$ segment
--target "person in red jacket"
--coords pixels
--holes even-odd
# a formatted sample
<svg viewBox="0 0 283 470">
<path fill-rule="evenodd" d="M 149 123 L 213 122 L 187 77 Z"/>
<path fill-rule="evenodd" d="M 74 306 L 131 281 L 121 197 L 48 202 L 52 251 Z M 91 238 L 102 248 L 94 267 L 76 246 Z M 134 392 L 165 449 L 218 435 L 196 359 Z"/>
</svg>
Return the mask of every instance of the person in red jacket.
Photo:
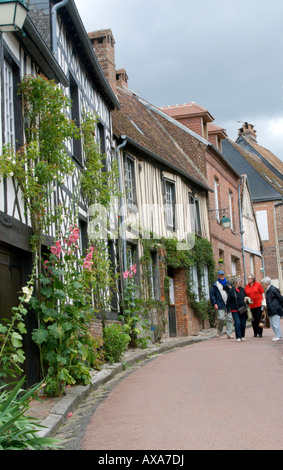
<svg viewBox="0 0 283 470">
<path fill-rule="evenodd" d="M 262 313 L 262 302 L 265 298 L 264 290 L 261 284 L 255 280 L 255 276 L 252 274 L 250 274 L 247 279 L 248 283 L 245 288 L 245 295 L 251 299 L 252 303 L 250 307 L 253 318 L 252 325 L 254 333 L 254 337 L 262 337 L 262 333 L 263 329 L 259 325 Z"/>
</svg>

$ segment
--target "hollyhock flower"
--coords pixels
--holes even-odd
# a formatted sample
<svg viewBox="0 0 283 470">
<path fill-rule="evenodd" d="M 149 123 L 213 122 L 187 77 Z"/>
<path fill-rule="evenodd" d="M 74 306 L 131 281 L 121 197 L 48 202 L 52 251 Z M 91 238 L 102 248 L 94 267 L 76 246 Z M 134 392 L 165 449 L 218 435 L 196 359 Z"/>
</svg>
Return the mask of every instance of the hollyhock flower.
<svg viewBox="0 0 283 470">
<path fill-rule="evenodd" d="M 22 288 L 22 290 L 24 294 L 24 302 L 28 303 L 30 300 L 33 292 L 33 288 L 31 286 L 30 288 L 26 286 Z"/>
<path fill-rule="evenodd" d="M 93 263 L 90 261 L 85 260 L 83 264 L 83 267 L 89 271 L 91 271 L 91 270 Z"/>
<path fill-rule="evenodd" d="M 137 271 L 136 270 L 136 264 L 130 267 L 130 271 L 134 273 L 135 275 Z"/>
<path fill-rule="evenodd" d="M 129 275 L 129 271 L 125 271 L 123 274 L 124 279 L 127 279 Z"/>
<path fill-rule="evenodd" d="M 55 255 L 57 255 L 57 247 L 56 246 L 52 246 L 50 249 L 51 253 Z"/>
<path fill-rule="evenodd" d="M 56 241 L 55 246 L 56 244 L 57 250 L 57 257 L 60 253 L 61 255 L 62 248 L 61 243 L 60 241 Z"/>
</svg>

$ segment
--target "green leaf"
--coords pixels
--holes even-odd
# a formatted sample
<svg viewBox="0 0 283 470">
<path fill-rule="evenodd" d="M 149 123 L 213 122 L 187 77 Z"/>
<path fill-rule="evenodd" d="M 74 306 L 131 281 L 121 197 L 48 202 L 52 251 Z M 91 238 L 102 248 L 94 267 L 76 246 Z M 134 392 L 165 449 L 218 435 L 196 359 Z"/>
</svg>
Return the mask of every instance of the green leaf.
<svg viewBox="0 0 283 470">
<path fill-rule="evenodd" d="M 48 330 L 52 333 L 53 337 L 58 339 L 63 335 L 63 331 L 62 327 L 57 325 L 58 324 L 56 324 L 48 326 Z"/>
<path fill-rule="evenodd" d="M 0 333 L 1 333 L 5 334 L 8 330 L 8 328 L 7 327 L 2 325 L 1 323 L 0 326 Z"/>
<path fill-rule="evenodd" d="M 47 341 L 49 336 L 48 331 L 44 329 L 40 328 L 41 329 L 34 330 L 32 334 L 32 337 L 35 342 L 40 345 L 41 344 Z"/>
<path fill-rule="evenodd" d="M 61 301 L 65 300 L 66 296 L 65 292 L 62 290 L 55 290 L 54 294 L 56 299 L 61 300 Z"/>
<path fill-rule="evenodd" d="M 53 292 L 53 291 L 52 287 L 45 287 L 41 289 L 41 294 L 48 298 L 52 296 Z"/>
<path fill-rule="evenodd" d="M 20 348 L 22 345 L 22 337 L 19 333 L 15 332 L 13 332 L 11 336 L 11 340 L 14 347 L 16 348 Z"/>
<path fill-rule="evenodd" d="M 17 327 L 21 334 L 27 333 L 25 326 L 25 324 L 21 322 L 19 323 L 18 323 Z"/>
</svg>

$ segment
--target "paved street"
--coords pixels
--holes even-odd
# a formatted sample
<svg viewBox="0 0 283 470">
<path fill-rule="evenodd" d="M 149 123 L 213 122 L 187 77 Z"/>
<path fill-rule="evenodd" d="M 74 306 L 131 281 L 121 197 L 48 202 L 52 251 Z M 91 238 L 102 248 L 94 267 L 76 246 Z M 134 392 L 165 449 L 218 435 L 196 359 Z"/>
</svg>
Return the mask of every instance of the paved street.
<svg viewBox="0 0 283 470">
<path fill-rule="evenodd" d="M 265 329 L 263 339 L 252 338 L 252 331 L 250 327 L 246 335 L 248 340 L 244 343 L 238 343 L 234 340 L 227 340 L 226 336 L 187 346 L 159 356 L 140 365 L 133 366 L 127 371 L 118 375 L 115 379 L 87 399 L 60 430 L 58 437 L 65 440 L 65 448 L 91 450 L 191 450 L 215 449 L 224 450 L 247 449 L 283 449 L 283 408 L 282 403 L 283 379 L 282 342 L 272 343 L 273 332 Z"/>
</svg>

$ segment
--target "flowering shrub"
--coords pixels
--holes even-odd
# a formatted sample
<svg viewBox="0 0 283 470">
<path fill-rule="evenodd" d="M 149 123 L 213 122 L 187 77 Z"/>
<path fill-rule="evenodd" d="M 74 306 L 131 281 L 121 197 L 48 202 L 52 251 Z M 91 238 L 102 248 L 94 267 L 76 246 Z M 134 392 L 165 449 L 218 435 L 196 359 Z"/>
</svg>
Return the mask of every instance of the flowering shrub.
<svg viewBox="0 0 283 470">
<path fill-rule="evenodd" d="M 61 394 L 65 386 L 80 383 L 86 384 L 90 382 L 90 369 L 96 365 L 99 354 L 97 340 L 92 337 L 89 325 L 94 313 L 92 305 L 90 288 L 91 278 L 91 267 L 94 248 L 90 247 L 84 260 L 79 258 L 79 228 L 74 225 L 69 227 L 69 236 L 56 241 L 50 249 L 51 254 L 44 263 L 44 273 L 40 275 L 41 288 L 38 298 L 33 297 L 30 301 L 31 306 L 36 312 L 40 320 L 40 327 L 33 332 L 33 338 L 40 348 L 41 356 L 42 375 L 46 378 L 46 394 L 51 395 L 57 395 Z"/>
<path fill-rule="evenodd" d="M 135 276 L 137 272 L 136 263 L 123 273 L 123 277 L 125 280 L 125 286 L 123 294 L 123 300 L 122 304 L 123 310 L 123 316 L 120 317 L 124 324 L 123 327 L 124 331 L 130 336 L 130 341 L 129 345 L 132 347 L 138 347 L 141 343 L 145 344 L 147 338 L 143 338 L 143 342 L 139 336 L 141 333 L 140 327 L 146 330 L 148 326 L 146 320 L 142 318 L 143 306 L 143 300 L 138 295 L 138 287 L 135 282 L 134 276 Z"/>
<path fill-rule="evenodd" d="M 34 274 L 32 274 L 31 279 L 28 284 L 28 285 L 22 288 L 22 294 L 19 298 L 20 304 L 12 309 L 13 314 L 11 320 L 2 319 L 0 323 L 0 383 L 5 381 L 8 377 L 15 377 L 23 372 L 21 366 L 24 363 L 25 359 L 23 348 L 23 336 L 26 332 L 24 318 L 27 313 L 27 309 L 25 308 L 24 304 L 29 302 L 31 298 L 33 290 L 33 280 Z"/>
<path fill-rule="evenodd" d="M 121 326 L 117 324 L 113 324 L 111 325 L 107 325 L 104 329 L 104 341 L 105 359 L 112 363 L 114 362 L 118 362 L 121 358 L 125 350 L 131 339 L 129 335 L 125 332 Z"/>
</svg>

